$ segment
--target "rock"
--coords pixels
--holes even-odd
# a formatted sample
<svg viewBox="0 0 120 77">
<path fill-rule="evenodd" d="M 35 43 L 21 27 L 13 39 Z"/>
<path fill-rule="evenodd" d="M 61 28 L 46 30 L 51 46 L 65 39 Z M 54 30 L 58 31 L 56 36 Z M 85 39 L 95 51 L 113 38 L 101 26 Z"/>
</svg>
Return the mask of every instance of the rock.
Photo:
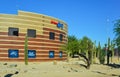
<svg viewBox="0 0 120 77">
<path fill-rule="evenodd" d="M 27 73 L 29 71 L 25 70 L 24 69 L 24 73 Z"/>
<path fill-rule="evenodd" d="M 68 72 L 71 72 L 69 69 Z"/>
<path fill-rule="evenodd" d="M 65 66 L 62 67 L 65 68 Z"/>
<path fill-rule="evenodd" d="M 7 65 L 7 63 L 2 64 L 5 65 Z"/>
<path fill-rule="evenodd" d="M 3 77 L 13 77 L 11 76 L 15 74 L 7 74 Z"/>
<path fill-rule="evenodd" d="M 35 69 L 37 68 L 33 68 L 31 69 Z"/>
<path fill-rule="evenodd" d="M 78 70 L 74 70 L 74 72 L 78 72 Z"/>
<path fill-rule="evenodd" d="M 11 64 L 9 67 L 13 68 L 11 67 L 17 67 L 17 64 Z"/>
<path fill-rule="evenodd" d="M 18 74 L 20 72 L 16 71 L 15 74 Z"/>
<path fill-rule="evenodd" d="M 73 68 L 70 69 L 73 70 Z"/>
</svg>

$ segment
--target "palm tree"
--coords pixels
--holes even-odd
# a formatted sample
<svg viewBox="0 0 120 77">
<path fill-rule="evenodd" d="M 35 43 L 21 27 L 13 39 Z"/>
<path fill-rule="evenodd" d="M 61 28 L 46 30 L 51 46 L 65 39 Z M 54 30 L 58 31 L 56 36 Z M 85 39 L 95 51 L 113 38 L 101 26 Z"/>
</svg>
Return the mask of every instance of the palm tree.
<svg viewBox="0 0 120 77">
<path fill-rule="evenodd" d="M 120 48 L 120 19 L 116 20 L 116 21 L 114 25 L 114 29 L 113 30 L 115 34 L 115 40 L 114 38 L 115 41 L 116 46 L 117 44 L 118 50 L 118 59 L 119 61 Z"/>
</svg>

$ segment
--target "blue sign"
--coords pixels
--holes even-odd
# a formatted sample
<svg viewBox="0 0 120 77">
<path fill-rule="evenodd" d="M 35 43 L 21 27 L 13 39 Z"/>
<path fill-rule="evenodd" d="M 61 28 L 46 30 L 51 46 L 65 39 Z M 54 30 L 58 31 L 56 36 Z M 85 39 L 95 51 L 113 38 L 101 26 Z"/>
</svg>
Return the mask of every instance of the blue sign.
<svg viewBox="0 0 120 77">
<path fill-rule="evenodd" d="M 58 28 L 62 28 L 63 30 L 63 23 L 62 25 L 59 21 L 57 25 Z"/>
<path fill-rule="evenodd" d="M 49 58 L 54 58 L 54 51 L 50 51 L 49 54 Z"/>
<path fill-rule="evenodd" d="M 28 58 L 36 58 L 36 51 L 34 50 L 28 50 Z"/>
<path fill-rule="evenodd" d="M 59 57 L 62 58 L 62 51 L 59 52 Z"/>
<path fill-rule="evenodd" d="M 9 58 L 18 58 L 19 56 L 18 50 L 8 50 L 8 54 Z"/>
</svg>

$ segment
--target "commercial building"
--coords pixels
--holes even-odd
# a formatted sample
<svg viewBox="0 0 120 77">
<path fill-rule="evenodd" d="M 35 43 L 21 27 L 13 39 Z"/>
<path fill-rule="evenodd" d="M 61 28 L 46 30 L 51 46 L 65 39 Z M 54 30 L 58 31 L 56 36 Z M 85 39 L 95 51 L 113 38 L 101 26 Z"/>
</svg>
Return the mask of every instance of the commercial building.
<svg viewBox="0 0 120 77">
<path fill-rule="evenodd" d="M 28 39 L 28 61 L 31 62 L 35 61 L 36 62 L 46 61 L 59 60 L 66 60 L 67 56 L 64 51 L 61 50 L 61 46 L 67 42 L 67 24 L 64 22 L 58 19 L 48 16 L 40 14 L 32 13 L 33 12 L 18 11 L 18 13 L 17 15 L 5 14 L 0 14 L 0 61 L 24 61 L 24 56 L 25 38 L 27 35 Z"/>
</svg>

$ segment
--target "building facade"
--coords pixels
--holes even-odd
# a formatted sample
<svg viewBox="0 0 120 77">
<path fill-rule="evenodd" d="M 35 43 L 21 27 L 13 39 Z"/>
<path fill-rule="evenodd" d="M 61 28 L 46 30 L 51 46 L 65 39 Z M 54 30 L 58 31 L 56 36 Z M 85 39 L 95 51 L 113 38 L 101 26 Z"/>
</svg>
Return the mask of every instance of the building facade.
<svg viewBox="0 0 120 77">
<path fill-rule="evenodd" d="M 65 44 L 67 41 L 67 24 L 64 22 L 58 19 L 48 16 L 40 14 L 32 13 L 33 12 L 18 11 L 18 14 L 16 15 L 4 14 L 0 14 L 0 61 L 24 61 L 24 56 L 25 38 L 27 35 L 28 39 L 28 61 L 31 62 L 51 61 L 54 60 L 66 60 L 67 56 L 64 51 L 61 50 L 61 45 Z"/>
</svg>

